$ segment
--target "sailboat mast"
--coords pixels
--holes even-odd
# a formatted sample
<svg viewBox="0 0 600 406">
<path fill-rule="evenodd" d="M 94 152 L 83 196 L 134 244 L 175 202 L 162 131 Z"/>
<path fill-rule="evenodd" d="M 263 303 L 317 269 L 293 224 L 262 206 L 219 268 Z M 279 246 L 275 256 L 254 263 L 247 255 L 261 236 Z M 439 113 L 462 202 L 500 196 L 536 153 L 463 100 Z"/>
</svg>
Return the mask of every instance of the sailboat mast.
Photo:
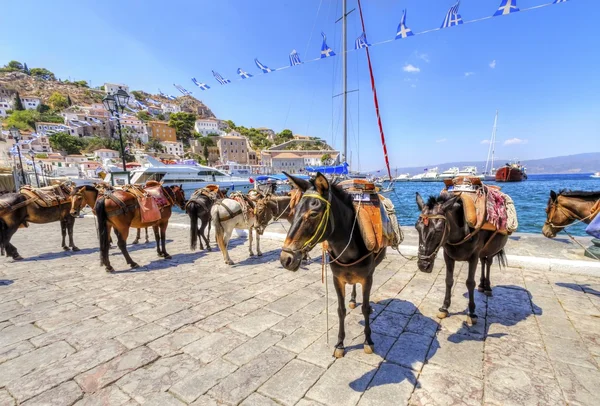
<svg viewBox="0 0 600 406">
<path fill-rule="evenodd" d="M 347 0 L 342 0 L 342 68 L 343 88 L 342 90 L 343 96 L 343 162 L 346 162 L 347 158 L 347 51 Z"/>
<path fill-rule="evenodd" d="M 495 144 L 496 130 L 498 115 L 498 109 L 496 112 L 493 129 L 492 132 L 492 136 L 490 141 L 490 145 L 488 149 L 488 154 L 486 162 L 485 174 L 491 174 L 491 170 L 492 172 L 494 168 L 494 160 Z M 491 166 L 489 166 L 490 160 L 491 158 Z"/>
</svg>

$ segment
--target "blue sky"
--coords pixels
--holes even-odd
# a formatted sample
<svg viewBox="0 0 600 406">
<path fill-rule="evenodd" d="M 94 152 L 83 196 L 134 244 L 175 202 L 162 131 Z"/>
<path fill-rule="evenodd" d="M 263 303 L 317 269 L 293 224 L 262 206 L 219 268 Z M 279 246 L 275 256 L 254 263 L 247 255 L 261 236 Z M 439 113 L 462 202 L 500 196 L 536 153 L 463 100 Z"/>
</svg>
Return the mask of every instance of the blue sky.
<svg viewBox="0 0 600 406">
<path fill-rule="evenodd" d="M 235 80 L 237 67 L 256 74 L 255 57 L 271 68 L 287 66 L 289 52 L 295 48 L 305 61 L 319 56 L 322 30 L 328 35 L 328 43 L 336 51 L 340 50 L 341 25 L 335 23 L 341 12 L 341 0 L 197 1 L 115 1 L 89 2 L 58 0 L 51 2 L 5 2 L 0 19 L 5 35 L 0 36 L 0 64 L 14 59 L 52 70 L 59 78 L 86 79 L 96 86 L 106 81 L 127 83 L 132 89 L 178 94 L 171 84 L 181 84 L 209 106 L 219 118 L 231 119 L 241 126 L 270 127 L 278 131 L 288 127 L 296 133 L 322 137 L 342 149 L 340 98 L 331 98 L 340 92 L 341 57 L 327 59 L 221 87 L 212 77 L 211 69 Z M 566 3 L 429 33 L 373 47 L 371 51 L 391 166 L 427 165 L 452 161 L 486 159 L 488 145 L 480 143 L 490 137 L 495 111 L 499 110 L 497 157 L 529 159 L 600 150 L 600 80 L 597 73 L 600 65 L 600 34 L 597 26 L 598 2 L 593 0 L 572 0 Z M 349 141 L 353 166 L 367 171 L 384 166 L 364 50 L 349 53 L 349 90 L 360 90 L 349 95 L 350 128 Z M 368 38 L 371 43 L 393 38 L 404 7 L 408 10 L 407 25 L 415 32 L 438 27 L 454 0 L 364 0 L 363 7 Z M 465 21 L 494 14 L 501 0 L 462 0 L 459 12 Z M 348 36 L 350 50 L 361 29 L 357 10 L 349 16 Z M 190 82 L 192 76 L 213 86 L 203 93 Z M 521 9 L 545 3 L 551 0 L 518 0 Z M 356 8 L 356 0 L 348 0 L 348 9 Z"/>
</svg>

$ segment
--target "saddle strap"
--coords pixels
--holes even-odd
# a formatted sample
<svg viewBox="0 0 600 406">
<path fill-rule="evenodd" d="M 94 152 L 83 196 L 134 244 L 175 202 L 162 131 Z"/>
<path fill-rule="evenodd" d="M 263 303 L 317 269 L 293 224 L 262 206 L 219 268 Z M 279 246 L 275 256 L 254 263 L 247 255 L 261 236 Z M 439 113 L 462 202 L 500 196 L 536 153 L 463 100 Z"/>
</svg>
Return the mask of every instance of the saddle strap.
<svg viewBox="0 0 600 406">
<path fill-rule="evenodd" d="M 229 217 L 223 218 L 219 218 L 220 221 L 226 221 L 231 219 L 243 213 L 243 211 L 241 210 L 235 212 L 235 214 L 232 210 L 222 203 L 222 201 L 217 201 L 216 204 L 226 209 L 226 210 L 229 214 Z"/>
<path fill-rule="evenodd" d="M 115 203 L 121 208 L 117 210 L 112 212 L 107 212 L 107 217 L 112 217 L 127 213 L 132 210 L 135 210 L 136 207 L 138 207 L 137 198 L 134 203 L 128 205 L 126 204 L 112 193 L 111 191 L 107 191 L 103 196 L 107 197 Z"/>
</svg>

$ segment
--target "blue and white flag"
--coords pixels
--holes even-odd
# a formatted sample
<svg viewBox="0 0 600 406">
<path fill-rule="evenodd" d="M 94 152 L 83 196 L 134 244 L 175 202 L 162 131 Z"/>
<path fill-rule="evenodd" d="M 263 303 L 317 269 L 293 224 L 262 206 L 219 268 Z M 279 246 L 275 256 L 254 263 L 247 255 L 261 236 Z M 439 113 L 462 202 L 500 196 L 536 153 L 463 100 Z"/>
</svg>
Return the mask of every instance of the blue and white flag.
<svg viewBox="0 0 600 406">
<path fill-rule="evenodd" d="M 290 66 L 294 66 L 297 65 L 302 64 L 300 57 L 296 50 L 294 49 L 289 55 Z"/>
<path fill-rule="evenodd" d="M 367 48 L 368 47 L 372 45 L 367 42 L 366 34 L 364 31 L 355 41 L 355 49 Z"/>
<path fill-rule="evenodd" d="M 216 80 L 222 85 L 227 84 L 232 82 L 228 79 L 223 78 L 217 71 L 216 73 L 213 69 L 212 73 Z"/>
<path fill-rule="evenodd" d="M 155 100 L 150 98 L 146 98 L 146 101 L 150 103 L 157 104 L 155 105 L 160 104 L 159 102 Z"/>
<path fill-rule="evenodd" d="M 498 9 L 494 14 L 493 16 L 498 16 L 507 15 L 511 13 L 518 12 L 519 8 L 517 7 L 516 0 L 502 0 L 501 4 Z"/>
<path fill-rule="evenodd" d="M 273 71 L 273 70 L 264 65 L 259 61 L 255 57 L 255 63 L 260 70 L 264 73 L 269 73 Z"/>
<path fill-rule="evenodd" d="M 158 89 L 159 95 L 163 97 L 167 97 L 167 95 L 163 93 L 160 89 Z"/>
<path fill-rule="evenodd" d="M 134 103 L 139 107 L 142 109 L 146 108 L 146 106 L 144 104 L 139 101 L 134 99 Z"/>
<path fill-rule="evenodd" d="M 458 12 L 460 4 L 460 0 L 455 4 L 455 5 L 451 7 L 447 13 L 442 25 L 440 28 L 446 28 L 458 25 L 463 24 L 463 22 L 462 18 Z"/>
<path fill-rule="evenodd" d="M 167 98 L 171 100 L 175 100 L 178 98 L 172 95 L 168 95 Z"/>
<path fill-rule="evenodd" d="M 403 13 L 402 17 L 397 29 L 397 33 L 395 39 L 397 39 L 406 38 L 410 36 L 414 36 L 414 33 L 412 32 L 410 28 L 406 27 L 406 15 L 407 13 L 406 8 L 403 12 Z"/>
<path fill-rule="evenodd" d="M 194 78 L 191 78 L 192 82 L 202 90 L 206 90 L 210 89 L 210 85 L 209 87 L 207 84 L 199 82 Z"/>
<path fill-rule="evenodd" d="M 174 87 L 184 95 L 189 95 L 192 93 L 188 91 L 180 85 L 176 84 L 173 84 Z"/>
<path fill-rule="evenodd" d="M 321 58 L 324 58 L 336 55 L 334 51 L 326 44 L 326 35 L 322 32 L 321 34 L 323 38 L 323 40 L 321 50 Z"/>
<path fill-rule="evenodd" d="M 254 76 L 246 72 L 240 68 L 239 67 L 237 71 L 238 75 L 243 79 L 249 78 Z"/>
<path fill-rule="evenodd" d="M 553 4 L 561 3 L 569 1 L 567 0 L 554 0 Z"/>
</svg>

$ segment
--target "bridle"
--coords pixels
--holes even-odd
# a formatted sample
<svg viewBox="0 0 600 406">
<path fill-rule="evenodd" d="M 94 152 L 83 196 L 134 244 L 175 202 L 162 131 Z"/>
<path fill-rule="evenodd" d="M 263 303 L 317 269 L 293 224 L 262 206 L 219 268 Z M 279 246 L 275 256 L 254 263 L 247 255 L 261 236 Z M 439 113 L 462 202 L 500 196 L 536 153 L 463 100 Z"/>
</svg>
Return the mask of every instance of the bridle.
<svg viewBox="0 0 600 406">
<path fill-rule="evenodd" d="M 446 239 L 449 231 L 450 226 L 448 220 L 446 216 L 441 214 L 435 214 L 431 215 L 425 214 L 421 214 L 419 217 L 423 222 L 425 226 L 429 226 L 429 219 L 437 219 L 444 220 L 444 229 L 442 237 L 439 244 L 435 249 L 430 255 L 425 256 L 418 252 L 418 260 L 429 260 L 436 257 L 438 253 L 442 246 L 446 243 Z"/>
<path fill-rule="evenodd" d="M 551 209 L 544 224 L 549 226 L 555 229 L 564 229 L 579 223 L 584 222 L 589 219 L 594 218 L 597 213 L 593 211 L 593 206 L 589 216 L 583 217 L 583 218 L 576 215 L 576 214 L 560 205 L 557 200 L 554 200 L 551 205 Z M 553 224 L 552 220 L 557 209 L 558 210 L 568 219 L 574 218 L 575 220 L 574 222 L 566 225 L 557 225 Z"/>
</svg>

